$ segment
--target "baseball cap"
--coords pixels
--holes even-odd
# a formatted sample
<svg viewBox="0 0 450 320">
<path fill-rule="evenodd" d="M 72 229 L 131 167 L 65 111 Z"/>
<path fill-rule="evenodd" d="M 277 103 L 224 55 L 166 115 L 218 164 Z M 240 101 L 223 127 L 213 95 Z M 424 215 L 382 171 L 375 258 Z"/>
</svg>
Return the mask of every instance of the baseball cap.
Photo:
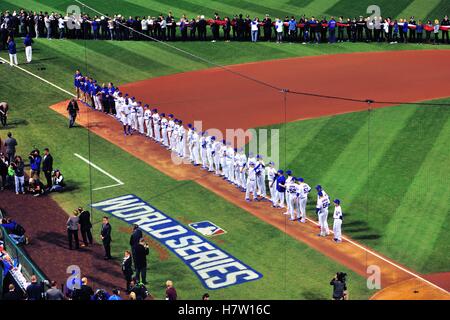
<svg viewBox="0 0 450 320">
<path fill-rule="evenodd" d="M 322 188 L 321 185 L 318 185 L 314 188 L 319 191 L 323 189 Z"/>
<path fill-rule="evenodd" d="M 302 182 L 304 182 L 304 179 L 301 177 L 297 177 L 297 181 Z"/>
<path fill-rule="evenodd" d="M 292 173 L 292 171 L 291 170 L 287 170 L 286 173 L 287 175 L 291 175 Z"/>
<path fill-rule="evenodd" d="M 280 174 L 283 174 L 284 173 L 283 170 L 278 170 L 279 175 Z"/>
<path fill-rule="evenodd" d="M 340 200 L 339 199 L 335 199 L 333 202 L 337 204 L 340 204 Z"/>
</svg>

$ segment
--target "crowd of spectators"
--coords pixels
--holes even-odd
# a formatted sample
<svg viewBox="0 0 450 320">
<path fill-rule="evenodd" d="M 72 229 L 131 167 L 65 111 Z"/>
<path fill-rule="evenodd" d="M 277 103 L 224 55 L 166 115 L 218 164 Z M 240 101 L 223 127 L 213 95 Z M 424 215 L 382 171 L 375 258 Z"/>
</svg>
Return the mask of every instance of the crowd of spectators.
<svg viewBox="0 0 450 320">
<path fill-rule="evenodd" d="M 251 41 L 255 42 L 261 39 L 267 41 L 313 43 L 330 43 L 347 41 L 358 42 L 406 42 L 449 43 L 449 34 L 450 22 L 447 15 L 443 19 L 423 20 L 414 17 L 397 19 L 390 17 L 373 16 L 367 17 L 325 17 L 289 16 L 272 18 L 268 13 L 261 19 L 247 15 L 239 14 L 222 18 L 217 12 L 209 19 L 202 15 L 188 17 L 184 14 L 177 18 L 170 11 L 167 15 L 151 16 L 140 15 L 126 17 L 119 14 L 102 16 L 82 14 L 79 18 L 55 12 L 29 11 L 22 9 L 18 11 L 0 13 L 0 35 L 3 49 L 6 48 L 8 36 L 24 36 L 28 34 L 36 38 L 59 39 L 130 40 L 145 40 L 149 37 L 163 41 L 189 40 L 212 41 L 224 40 Z"/>
</svg>

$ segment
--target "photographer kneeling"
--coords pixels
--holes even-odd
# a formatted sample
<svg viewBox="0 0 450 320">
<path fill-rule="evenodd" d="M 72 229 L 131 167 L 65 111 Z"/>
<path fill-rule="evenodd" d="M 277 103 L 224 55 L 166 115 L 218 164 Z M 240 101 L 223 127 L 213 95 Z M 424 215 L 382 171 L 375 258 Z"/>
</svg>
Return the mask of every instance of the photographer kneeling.
<svg viewBox="0 0 450 320">
<path fill-rule="evenodd" d="M 346 284 L 346 279 L 347 274 L 342 272 L 338 272 L 335 277 L 331 280 L 330 285 L 334 286 L 333 287 L 333 300 L 348 300 L 348 296 Z"/>
<path fill-rule="evenodd" d="M 52 185 L 50 189 L 49 188 L 49 192 L 60 192 L 64 190 L 64 186 L 65 186 L 64 182 L 64 178 L 60 171 L 59 170 L 55 170 L 52 174 Z"/>
</svg>

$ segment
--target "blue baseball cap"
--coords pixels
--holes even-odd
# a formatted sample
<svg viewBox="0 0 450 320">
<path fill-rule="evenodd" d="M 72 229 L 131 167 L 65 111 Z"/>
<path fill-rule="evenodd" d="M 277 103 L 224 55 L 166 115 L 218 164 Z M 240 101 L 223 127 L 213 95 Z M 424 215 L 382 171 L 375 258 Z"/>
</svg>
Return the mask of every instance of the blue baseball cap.
<svg viewBox="0 0 450 320">
<path fill-rule="evenodd" d="M 149 107 L 149 105 L 147 104 L 143 105 L 146 107 Z"/>
<path fill-rule="evenodd" d="M 304 182 L 304 179 L 301 177 L 297 177 L 297 181 L 302 182 Z"/>
<path fill-rule="evenodd" d="M 188 124 L 188 128 L 192 128 L 192 124 Z"/>
<path fill-rule="evenodd" d="M 165 117 L 165 113 L 161 113 L 161 117 Z"/>
<path fill-rule="evenodd" d="M 338 199 L 336 199 L 333 201 L 334 203 L 339 205 L 340 204 L 340 200 Z"/>
<path fill-rule="evenodd" d="M 284 173 L 283 170 L 278 170 L 279 175 L 280 174 L 283 174 Z"/>
<path fill-rule="evenodd" d="M 292 173 L 292 171 L 291 170 L 287 170 L 286 173 L 287 175 L 291 175 Z"/>
<path fill-rule="evenodd" d="M 211 140 L 216 140 L 216 138 L 217 137 L 213 136 L 212 135 Z"/>
<path fill-rule="evenodd" d="M 157 109 L 155 108 L 151 111 L 156 112 L 157 112 Z"/>
<path fill-rule="evenodd" d="M 259 153 L 256 158 L 258 159 L 262 159 L 263 158 L 261 154 L 260 156 Z"/>
<path fill-rule="evenodd" d="M 175 116 L 173 114 L 169 114 L 169 117 L 173 118 Z"/>
<path fill-rule="evenodd" d="M 272 161 L 271 160 L 268 164 L 270 165 L 274 165 L 275 163 Z"/>
<path fill-rule="evenodd" d="M 314 188 L 319 191 L 322 190 L 322 186 L 320 185 L 318 185 Z"/>
</svg>

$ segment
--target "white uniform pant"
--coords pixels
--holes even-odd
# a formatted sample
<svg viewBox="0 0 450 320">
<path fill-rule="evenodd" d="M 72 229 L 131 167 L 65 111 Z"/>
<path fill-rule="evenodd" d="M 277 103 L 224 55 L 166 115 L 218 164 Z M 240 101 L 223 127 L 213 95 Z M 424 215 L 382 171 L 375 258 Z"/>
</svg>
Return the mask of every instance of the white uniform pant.
<svg viewBox="0 0 450 320">
<path fill-rule="evenodd" d="M 233 163 L 231 159 L 227 159 L 226 161 L 227 175 L 227 179 L 233 182 L 234 180 L 234 170 Z"/>
<path fill-rule="evenodd" d="M 162 138 L 164 146 L 168 147 L 169 145 L 167 133 L 167 129 L 162 128 L 164 129 L 161 130 L 162 134 Z"/>
<path fill-rule="evenodd" d="M 326 209 L 321 209 L 319 212 L 318 216 L 320 228 L 320 235 L 323 236 L 328 235 L 329 233 L 329 229 L 327 221 L 328 215 L 328 208 Z"/>
<path fill-rule="evenodd" d="M 177 146 L 177 152 L 180 157 L 184 157 L 185 155 L 185 146 L 184 141 L 186 140 L 182 139 L 178 141 Z"/>
<path fill-rule="evenodd" d="M 226 163 L 225 158 L 221 157 L 223 158 L 220 158 L 221 171 L 221 175 L 224 176 L 225 176 L 226 172 Z"/>
<path fill-rule="evenodd" d="M 240 171 L 240 167 L 237 165 L 235 165 L 234 173 L 235 179 L 235 183 L 240 187 L 244 186 L 243 185 L 243 183 L 241 181 Z"/>
<path fill-rule="evenodd" d="M 28 63 L 32 61 L 32 46 L 27 46 L 26 48 L 25 46 L 26 59 Z"/>
<path fill-rule="evenodd" d="M 257 186 L 260 196 L 265 197 L 266 197 L 266 190 L 265 179 L 265 175 L 264 175 L 260 174 L 262 175 L 257 176 Z"/>
<path fill-rule="evenodd" d="M 139 133 L 144 134 L 144 118 L 142 117 L 138 117 L 138 121 Z"/>
<path fill-rule="evenodd" d="M 286 194 L 288 195 L 287 199 L 288 203 L 288 211 L 290 215 L 291 219 L 295 219 L 296 215 L 296 205 L 297 199 L 295 195 L 290 193 Z"/>
<path fill-rule="evenodd" d="M 160 125 L 158 124 L 157 123 L 154 127 L 154 136 L 155 140 L 159 142 L 161 141 L 160 132 Z"/>
<path fill-rule="evenodd" d="M 98 110 L 102 110 L 102 108 L 99 96 L 95 95 L 93 97 L 95 109 Z"/>
<path fill-rule="evenodd" d="M 131 115 L 131 126 L 133 130 L 137 130 L 137 118 L 136 113 L 132 112 Z"/>
<path fill-rule="evenodd" d="M 201 157 L 202 167 L 206 168 L 207 166 L 207 155 L 206 148 L 201 147 Z"/>
<path fill-rule="evenodd" d="M 207 155 L 209 167 L 209 171 L 214 171 L 214 164 L 212 150 L 207 150 Z"/>
<path fill-rule="evenodd" d="M 152 121 L 149 119 L 145 120 L 145 121 L 147 133 L 147 137 L 153 137 Z"/>
<path fill-rule="evenodd" d="M 218 176 L 220 173 L 220 158 L 219 156 L 215 156 L 214 158 L 215 166 L 215 172 Z"/>
<path fill-rule="evenodd" d="M 276 194 L 276 197 L 273 198 L 273 205 L 277 206 L 281 206 L 279 207 L 284 208 L 285 193 L 286 192 L 282 191 L 281 192 L 277 190 L 275 194 Z"/>
<path fill-rule="evenodd" d="M 338 240 L 342 240 L 341 237 L 341 230 L 342 220 L 340 219 L 334 219 L 333 227 L 334 237 L 334 238 Z"/>
<path fill-rule="evenodd" d="M 240 180 L 243 188 L 246 188 L 245 184 L 246 178 L 246 174 L 244 168 L 240 168 Z"/>
<path fill-rule="evenodd" d="M 273 180 L 269 180 L 268 182 L 269 188 L 270 196 L 272 200 L 276 197 L 276 183 L 274 183 L 273 182 Z M 272 182 L 273 184 L 272 186 Z"/>
<path fill-rule="evenodd" d="M 246 192 L 246 196 L 245 194 L 246 199 L 250 199 L 250 193 L 254 194 L 253 195 L 253 199 L 256 199 L 256 180 L 254 180 L 248 179 L 247 181 Z"/>
<path fill-rule="evenodd" d="M 9 54 L 10 60 L 10 65 L 13 66 L 13 64 L 18 65 L 17 56 L 17 54 Z"/>
<path fill-rule="evenodd" d="M 193 149 L 193 145 L 190 141 L 188 145 L 189 157 L 190 161 L 193 162 L 194 160 Z"/>
<path fill-rule="evenodd" d="M 302 220 L 302 222 L 304 222 L 306 218 L 306 209 L 307 199 L 306 197 L 304 198 L 299 198 L 298 203 L 299 201 L 299 208 L 300 216 Z"/>
<path fill-rule="evenodd" d="M 199 148 L 198 144 L 194 144 L 192 148 L 192 150 L 194 162 L 195 165 L 198 165 L 200 162 Z"/>
</svg>

